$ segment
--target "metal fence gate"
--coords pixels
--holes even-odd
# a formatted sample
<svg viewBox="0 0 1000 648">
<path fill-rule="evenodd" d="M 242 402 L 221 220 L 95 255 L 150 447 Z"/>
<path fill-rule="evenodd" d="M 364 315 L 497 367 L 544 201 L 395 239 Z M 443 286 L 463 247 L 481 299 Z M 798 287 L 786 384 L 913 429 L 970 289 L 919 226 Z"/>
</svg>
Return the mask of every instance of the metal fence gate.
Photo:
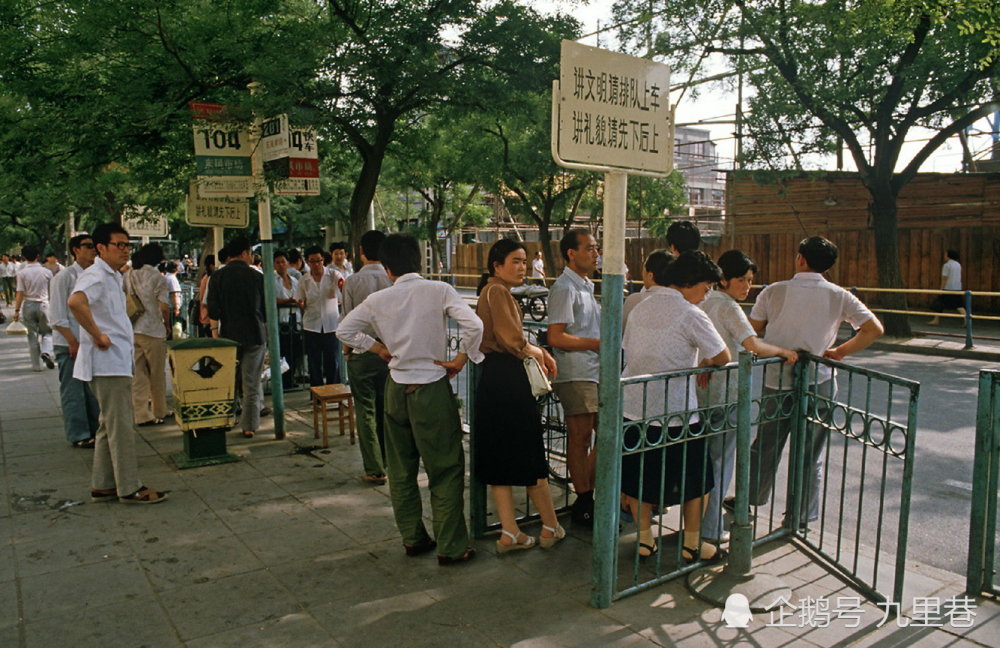
<svg viewBox="0 0 1000 648">
<path fill-rule="evenodd" d="M 683 550 L 683 533 L 697 519 L 685 514 L 685 502 L 707 490 L 711 462 L 706 460 L 709 445 L 720 444 L 729 435 L 744 436 L 749 457 L 729 457 L 728 462 L 745 461 L 750 467 L 749 505 L 753 547 L 778 539 L 789 539 L 872 600 L 902 602 L 919 383 L 813 356 L 804 356 L 795 367 L 782 367 L 780 359 L 755 360 L 713 369 L 694 369 L 622 379 L 622 393 L 632 390 L 631 402 L 642 402 L 643 411 L 625 422 L 616 444 L 623 462 L 636 464 L 636 455 L 649 455 L 638 460 L 639 490 L 658 487 L 645 476 L 652 470 L 662 491 L 652 498 L 653 506 L 652 525 L 658 551 L 647 557 L 639 545 L 641 529 L 638 520 L 629 520 L 623 511 L 615 511 L 618 533 L 607 546 L 594 546 L 593 603 L 598 607 L 701 568 L 702 562 L 689 563 Z M 706 407 L 688 400 L 684 408 L 670 412 L 654 394 L 686 388 L 700 376 L 739 385 L 738 395 Z M 669 466 L 681 466 L 680 493 L 669 501 L 662 492 Z M 623 489 L 621 466 L 615 475 L 598 474 L 597 488 Z M 750 415 L 736 416 L 743 407 Z M 693 467 L 700 474 L 686 474 Z"/>
<path fill-rule="evenodd" d="M 995 583 L 996 567 L 998 488 L 998 472 L 1000 468 L 1000 370 L 982 370 L 979 375 L 979 383 L 971 517 L 968 565 L 967 570 L 967 593 L 974 596 L 985 595 L 1000 596 L 1000 590 Z"/>
</svg>

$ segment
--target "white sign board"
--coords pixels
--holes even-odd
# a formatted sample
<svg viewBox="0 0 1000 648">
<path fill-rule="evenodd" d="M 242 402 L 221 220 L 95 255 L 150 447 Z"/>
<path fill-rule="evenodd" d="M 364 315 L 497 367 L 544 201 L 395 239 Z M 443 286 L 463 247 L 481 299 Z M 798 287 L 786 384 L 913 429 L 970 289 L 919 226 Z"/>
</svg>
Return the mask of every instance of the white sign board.
<svg viewBox="0 0 1000 648">
<path fill-rule="evenodd" d="M 205 199 L 198 197 L 193 187 L 187 197 L 185 220 L 189 225 L 201 227 L 225 227 L 239 229 L 247 228 L 249 221 L 249 203 L 245 200 Z"/>
<path fill-rule="evenodd" d="M 254 192 L 252 177 L 250 130 L 243 125 L 227 119 L 225 107 L 219 104 L 191 102 L 190 106 L 194 117 L 193 134 L 197 174 L 202 181 L 198 189 L 200 195 L 206 197 L 251 197 Z"/>
<path fill-rule="evenodd" d="M 260 145 L 262 152 L 262 160 L 266 162 L 289 156 L 289 128 L 287 115 L 282 114 L 261 123 L 261 136 Z"/>
<path fill-rule="evenodd" d="M 132 205 L 125 207 L 122 216 L 122 225 L 129 233 L 130 237 L 165 238 L 169 232 L 168 223 L 166 215 L 156 213 L 143 206 Z"/>
<path fill-rule="evenodd" d="M 632 170 L 668 173 L 672 170 L 674 138 L 672 112 L 669 104 L 670 68 L 664 64 L 563 40 L 561 46 L 560 74 L 558 100 L 558 128 L 552 135 L 556 140 L 554 149 L 564 161 Z"/>
</svg>

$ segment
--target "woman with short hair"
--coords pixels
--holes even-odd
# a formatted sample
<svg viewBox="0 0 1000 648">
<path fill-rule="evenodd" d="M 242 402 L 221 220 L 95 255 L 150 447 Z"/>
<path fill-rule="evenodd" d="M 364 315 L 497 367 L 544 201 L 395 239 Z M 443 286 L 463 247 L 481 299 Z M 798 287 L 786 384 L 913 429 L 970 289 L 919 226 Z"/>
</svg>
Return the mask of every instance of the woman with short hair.
<svg viewBox="0 0 1000 648">
<path fill-rule="evenodd" d="M 706 497 L 714 486 L 699 415 L 693 375 L 670 380 L 667 386 L 659 382 L 627 384 L 624 389 L 623 410 L 626 421 L 623 448 L 637 450 L 622 457 L 622 488 L 627 503 L 638 526 L 638 552 L 643 558 L 656 554 L 660 548 L 651 528 L 652 511 L 683 502 L 682 526 L 683 530 L 682 557 L 689 564 L 701 559 L 713 561 L 724 558 L 727 552 L 701 541 L 700 525 Z M 623 377 L 661 373 L 704 366 L 721 366 L 730 361 L 730 353 L 706 314 L 697 307 L 721 276 L 718 266 L 701 251 L 687 251 L 668 264 L 655 269 L 648 296 L 632 310 L 623 339 L 625 358 Z M 665 429 L 651 420 L 673 413 Z"/>
<path fill-rule="evenodd" d="M 525 359 L 534 358 L 548 375 L 555 376 L 556 362 L 547 351 L 526 341 L 522 326 L 522 312 L 509 289 L 524 282 L 528 264 L 525 246 L 517 241 L 502 238 L 491 247 L 488 258 L 488 271 L 480 285 L 477 313 L 485 326 L 480 350 L 485 354 L 476 393 L 474 445 L 476 476 L 490 486 L 502 528 L 501 537 L 495 542 L 498 553 L 529 549 L 536 544 L 536 539 L 519 530 L 513 500 L 513 486 L 525 486 L 529 497 L 541 516 L 543 526 L 538 544 L 547 549 L 566 536 L 564 529 L 559 525 L 547 479 L 548 471 L 540 414 L 525 369 Z"/>
</svg>

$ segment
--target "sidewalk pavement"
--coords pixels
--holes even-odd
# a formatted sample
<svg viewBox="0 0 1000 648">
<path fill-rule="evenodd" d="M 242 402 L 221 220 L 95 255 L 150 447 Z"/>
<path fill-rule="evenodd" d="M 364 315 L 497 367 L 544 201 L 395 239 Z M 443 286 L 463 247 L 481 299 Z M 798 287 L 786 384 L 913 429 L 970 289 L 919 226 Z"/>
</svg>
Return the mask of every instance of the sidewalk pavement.
<svg viewBox="0 0 1000 648">
<path fill-rule="evenodd" d="M 0 646 L 23 648 L 82 647 L 173 647 L 484 646 L 874 646 L 996 646 L 1000 641 L 1000 606 L 980 599 L 973 628 L 898 628 L 892 619 L 880 628 L 882 609 L 867 602 L 858 629 L 832 621 L 829 627 L 774 627 L 767 615 L 756 615 L 748 629 L 726 629 L 719 610 L 698 601 L 679 579 L 598 610 L 590 607 L 590 534 L 572 527 L 568 539 L 549 552 L 539 549 L 499 558 L 491 538 L 475 541 L 480 554 L 469 564 L 442 569 L 431 554 L 407 559 L 394 526 L 387 488 L 362 485 L 359 451 L 342 436 L 332 436 L 329 450 L 316 447 L 305 393 L 288 394 L 287 439 L 277 442 L 267 426 L 251 441 L 229 434 L 230 450 L 243 459 L 237 463 L 179 471 L 169 457 L 182 447 L 182 434 L 173 423 L 141 429 L 138 449 L 141 477 L 148 486 L 171 490 L 169 502 L 149 507 L 88 502 L 91 451 L 71 448 L 62 435 L 56 371 L 31 372 L 23 337 L 0 335 L 0 451 L 3 497 L 0 506 Z M 793 589 L 793 601 L 858 595 L 789 543 L 771 543 L 754 556 L 757 568 L 782 577 Z M 906 602 L 919 595 L 946 598 L 962 593 L 964 577 L 912 564 L 907 573 Z M 955 551 L 965 551 L 965 538 L 956 538 Z"/>
</svg>

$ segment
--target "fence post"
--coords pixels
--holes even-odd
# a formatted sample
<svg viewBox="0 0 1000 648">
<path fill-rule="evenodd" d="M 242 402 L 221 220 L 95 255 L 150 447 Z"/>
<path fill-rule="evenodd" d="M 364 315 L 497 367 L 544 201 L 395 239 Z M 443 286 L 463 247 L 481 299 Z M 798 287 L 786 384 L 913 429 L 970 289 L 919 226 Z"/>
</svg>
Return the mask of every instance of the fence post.
<svg viewBox="0 0 1000 648">
<path fill-rule="evenodd" d="M 791 590 L 780 578 L 768 573 L 752 573 L 753 528 L 749 518 L 750 459 L 752 418 L 751 407 L 753 396 L 753 355 L 745 350 L 739 353 L 737 416 L 736 432 L 737 436 L 735 481 L 736 498 L 734 520 L 731 526 L 731 553 L 726 567 L 707 567 L 689 574 L 686 583 L 695 596 L 718 607 L 724 607 L 729 596 L 738 593 L 746 596 L 752 610 L 756 612 L 766 611 L 779 600 L 791 601 Z"/>
<path fill-rule="evenodd" d="M 994 387 L 1000 375 L 998 371 L 984 370 L 979 373 L 979 386 L 977 408 L 975 449 L 970 524 L 970 532 L 966 590 L 969 595 L 978 596 L 992 588 L 995 553 L 993 548 L 996 525 L 997 491 L 997 468 L 1000 461 L 1000 446 L 995 428 L 997 406 Z"/>
<path fill-rule="evenodd" d="M 964 295 L 965 311 L 964 319 L 966 335 L 965 349 L 970 349 L 973 347 L 972 324 L 972 293 L 970 290 L 966 290 Z"/>
</svg>

